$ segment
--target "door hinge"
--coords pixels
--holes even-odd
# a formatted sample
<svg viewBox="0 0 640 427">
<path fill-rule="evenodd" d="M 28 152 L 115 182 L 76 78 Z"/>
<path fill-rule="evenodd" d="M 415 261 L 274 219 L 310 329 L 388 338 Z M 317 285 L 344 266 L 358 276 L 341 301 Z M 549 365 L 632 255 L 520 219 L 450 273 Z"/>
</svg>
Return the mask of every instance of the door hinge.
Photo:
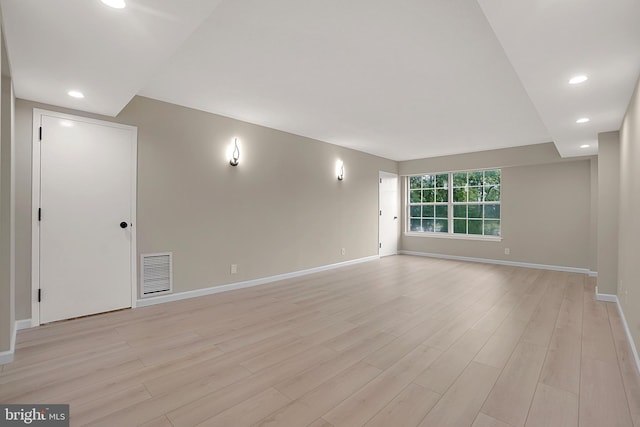
<svg viewBox="0 0 640 427">
<path fill-rule="evenodd" d="M 380 242 L 379 244 L 379 248 L 381 248 L 382 244 Z"/>
<path fill-rule="evenodd" d="M 41 302 L 41 289 L 38 289 L 38 302 Z"/>
<path fill-rule="evenodd" d="M 41 208 L 38 208 L 38 221 L 41 221 L 41 216 L 42 218 L 41 212 Z"/>
<path fill-rule="evenodd" d="M 382 216 L 382 212 L 380 209 L 379 214 L 381 216 Z"/>
<path fill-rule="evenodd" d="M 40 126 L 39 129 L 39 140 L 42 141 L 42 126 Z"/>
<path fill-rule="evenodd" d="M 382 182 L 382 178 L 379 179 L 380 185 Z"/>
</svg>

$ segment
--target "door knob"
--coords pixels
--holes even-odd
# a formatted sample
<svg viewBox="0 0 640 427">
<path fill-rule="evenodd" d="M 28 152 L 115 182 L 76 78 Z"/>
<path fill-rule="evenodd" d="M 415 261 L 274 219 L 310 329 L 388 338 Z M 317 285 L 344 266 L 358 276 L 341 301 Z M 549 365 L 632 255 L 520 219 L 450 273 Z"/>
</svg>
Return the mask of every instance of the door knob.
<svg viewBox="0 0 640 427">
<path fill-rule="evenodd" d="M 393 219 L 396 220 L 397 220 L 398 217 L 396 216 L 395 215 Z"/>
<path fill-rule="evenodd" d="M 128 224 L 128 223 L 123 221 L 123 222 L 120 223 L 120 227 L 123 229 L 127 228 Z"/>
</svg>

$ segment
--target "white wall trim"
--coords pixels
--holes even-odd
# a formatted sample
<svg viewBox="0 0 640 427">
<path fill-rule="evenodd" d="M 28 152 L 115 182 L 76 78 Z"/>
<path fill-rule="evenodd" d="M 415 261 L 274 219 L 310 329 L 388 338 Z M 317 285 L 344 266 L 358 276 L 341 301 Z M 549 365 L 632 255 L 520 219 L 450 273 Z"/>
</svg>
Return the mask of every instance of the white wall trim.
<svg viewBox="0 0 640 427">
<path fill-rule="evenodd" d="M 40 205 L 41 177 L 41 160 L 40 156 L 41 148 L 41 142 L 39 138 L 39 131 L 42 124 L 42 118 L 44 115 L 79 121 L 86 123 L 118 128 L 130 131 L 132 140 L 132 155 L 131 164 L 132 172 L 131 193 L 131 225 L 130 229 L 131 239 L 131 308 L 136 308 L 138 290 L 137 277 L 137 153 L 137 127 L 133 126 L 62 113 L 38 108 L 34 108 L 32 122 L 32 182 L 31 227 L 32 232 L 31 251 L 31 327 L 40 326 L 40 304 L 37 297 L 40 284 L 40 223 L 38 219 L 38 209 Z"/>
<path fill-rule="evenodd" d="M 23 319 L 21 320 L 17 320 L 15 321 L 15 325 L 16 331 L 31 328 L 31 319 Z"/>
<path fill-rule="evenodd" d="M 489 241 L 500 242 L 504 239 L 500 236 L 491 236 L 475 235 L 461 234 L 438 232 L 417 232 L 405 231 L 403 235 L 408 237 L 427 238 L 447 239 L 462 240 Z"/>
<path fill-rule="evenodd" d="M 0 353 L 0 365 L 11 363 L 14 359 L 16 338 L 17 332 L 19 330 L 26 329 L 31 327 L 31 319 L 24 319 L 22 320 L 18 320 L 14 322 L 13 330 L 11 336 L 10 349 L 6 351 Z"/>
<path fill-rule="evenodd" d="M 11 337 L 10 346 L 9 350 L 4 351 L 0 353 L 0 365 L 7 364 L 13 362 L 14 358 L 15 347 L 16 335 L 16 325 L 14 321 L 11 333 Z"/>
<path fill-rule="evenodd" d="M 619 313 L 621 317 L 623 325 L 625 329 L 626 335 L 633 354 L 638 372 L 640 372 L 640 358 L 634 340 L 632 336 L 625 316 L 621 305 L 618 299 L 617 295 L 614 295 Z"/>
<path fill-rule="evenodd" d="M 401 221 L 399 220 L 401 211 L 400 207 L 402 204 L 400 198 L 401 190 L 401 181 L 397 173 L 393 172 L 388 172 L 380 170 L 379 172 L 378 195 L 378 209 L 381 213 L 383 208 L 382 206 L 383 202 L 382 193 L 382 180 L 384 179 L 391 178 L 396 180 L 395 198 L 396 200 L 394 215 L 397 221 L 395 223 L 395 228 L 396 252 L 392 251 L 384 255 L 381 252 L 383 242 L 382 241 L 382 214 L 378 218 L 378 240 L 379 244 L 378 253 L 381 257 L 397 255 L 398 248 L 400 245 L 400 227 Z"/>
<path fill-rule="evenodd" d="M 602 294 L 598 292 L 598 288 L 596 285 L 595 290 L 596 301 L 611 302 L 618 303 L 618 300 L 616 295 L 610 294 Z"/>
<path fill-rule="evenodd" d="M 12 350 L 7 350 L 9 351 L 0 352 L 0 365 L 8 364 L 9 363 L 13 362 L 14 358 L 14 351 Z"/>
<path fill-rule="evenodd" d="M 596 278 L 598 277 L 598 273 L 599 272 L 590 270 L 588 274 L 590 278 L 591 277 L 596 277 Z"/>
<path fill-rule="evenodd" d="M 595 290 L 596 298 L 598 301 L 611 302 L 618 303 L 618 300 L 616 295 L 608 294 L 603 294 L 598 292 L 598 287 L 596 286 Z"/>
<path fill-rule="evenodd" d="M 455 260 L 483 263 L 502 265 L 521 267 L 547 270 L 569 272 L 585 274 L 589 274 L 591 270 L 584 268 L 571 267 L 561 266 L 540 264 L 519 262 L 480 258 L 468 257 L 442 254 L 408 251 L 400 250 L 400 254 L 435 258 Z"/>
<path fill-rule="evenodd" d="M 246 288 L 265 284 L 315 273 L 347 266 L 380 259 L 379 255 L 366 257 L 352 260 L 308 269 L 261 278 L 217 286 L 165 295 L 154 297 L 150 297 L 138 300 L 137 307 L 142 307 L 186 299 Z"/>
<path fill-rule="evenodd" d="M 596 286 L 596 299 L 599 301 L 612 302 L 616 303 L 618 311 L 622 321 L 629 344 L 635 361 L 636 367 L 640 374 L 640 359 L 634 340 L 632 336 L 623 310 L 617 295 L 607 294 L 599 294 Z"/>
</svg>

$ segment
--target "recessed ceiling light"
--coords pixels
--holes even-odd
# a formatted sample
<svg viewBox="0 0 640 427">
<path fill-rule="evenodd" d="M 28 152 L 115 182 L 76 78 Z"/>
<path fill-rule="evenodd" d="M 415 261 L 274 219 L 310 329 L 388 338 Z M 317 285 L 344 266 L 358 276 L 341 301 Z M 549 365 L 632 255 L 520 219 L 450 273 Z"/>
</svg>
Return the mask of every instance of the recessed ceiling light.
<svg viewBox="0 0 640 427">
<path fill-rule="evenodd" d="M 126 5 L 125 1 L 123 0 L 101 0 L 104 4 L 113 8 L 121 9 L 125 7 Z"/>
<path fill-rule="evenodd" d="M 575 76 L 569 80 L 569 84 L 571 84 L 573 85 L 582 83 L 588 80 L 588 77 L 585 75 L 579 75 Z"/>
<path fill-rule="evenodd" d="M 583 124 L 589 122 L 590 120 L 591 119 L 585 117 L 583 118 L 578 118 L 580 119 L 576 120 L 576 123 L 581 124 Z"/>
<path fill-rule="evenodd" d="M 581 150 L 582 149 L 588 148 L 591 146 L 588 144 L 582 144 L 584 145 L 580 145 Z"/>
<path fill-rule="evenodd" d="M 75 98 L 84 98 L 84 94 L 82 92 L 74 90 L 72 90 L 68 92 L 68 95 Z"/>
</svg>

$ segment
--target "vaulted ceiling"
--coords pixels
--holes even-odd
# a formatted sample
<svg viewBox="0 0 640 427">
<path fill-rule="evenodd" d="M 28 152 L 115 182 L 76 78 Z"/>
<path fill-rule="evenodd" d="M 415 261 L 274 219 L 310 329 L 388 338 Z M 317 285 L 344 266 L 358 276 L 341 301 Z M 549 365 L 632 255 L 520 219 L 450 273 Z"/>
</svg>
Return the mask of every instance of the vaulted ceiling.
<svg viewBox="0 0 640 427">
<path fill-rule="evenodd" d="M 301 1 L 287 0 L 126 0 L 126 8 L 114 9 L 97 0 L 0 0 L 5 36 L 17 97 L 116 117 L 135 94 L 150 97 L 349 147 L 395 160 L 404 160 L 554 141 L 562 157 L 597 154 L 597 133 L 618 129 L 640 71 L 640 0 L 398 0 Z M 575 75 L 588 75 L 588 81 L 575 85 L 567 84 Z M 84 92 L 80 100 L 67 95 L 70 89 Z M 575 120 L 585 117 L 591 121 L 579 125 Z"/>
</svg>

